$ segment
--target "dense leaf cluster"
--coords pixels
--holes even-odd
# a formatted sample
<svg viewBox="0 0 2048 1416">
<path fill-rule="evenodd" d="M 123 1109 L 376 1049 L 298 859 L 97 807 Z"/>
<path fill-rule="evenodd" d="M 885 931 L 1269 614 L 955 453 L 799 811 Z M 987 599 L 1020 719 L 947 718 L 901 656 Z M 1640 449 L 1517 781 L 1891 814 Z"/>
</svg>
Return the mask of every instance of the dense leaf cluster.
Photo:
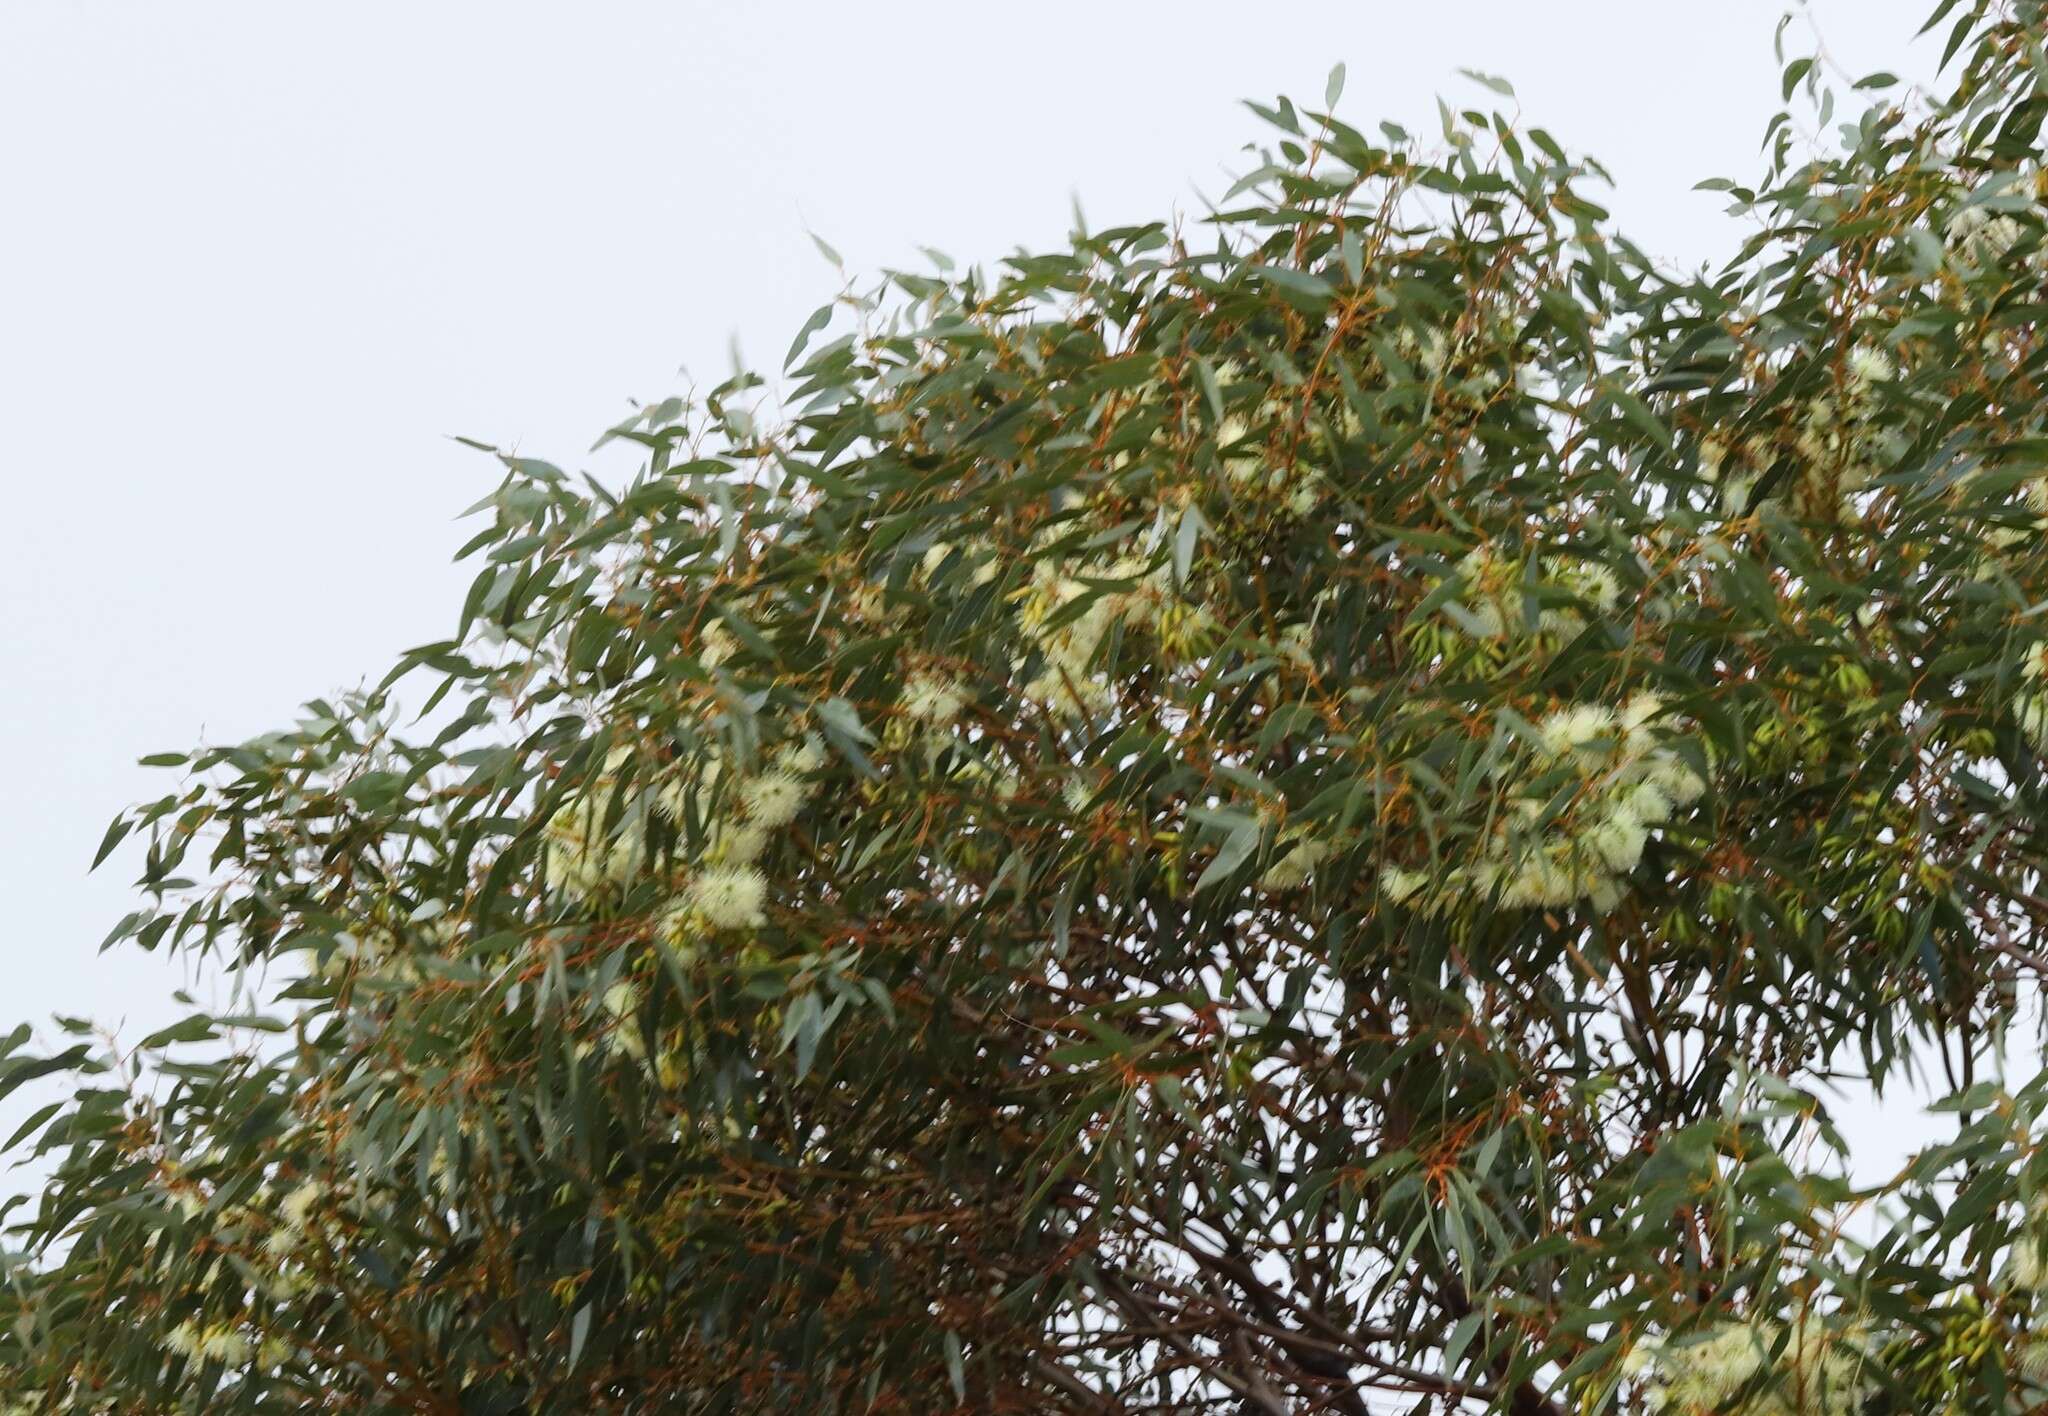
<svg viewBox="0 0 2048 1416">
<path fill-rule="evenodd" d="M 2039 998 L 2048 694 L 2042 8 L 1947 1 L 1948 93 L 1900 96 L 1882 74 L 1847 89 L 1873 104 L 1836 130 L 1826 65 L 1795 58 L 1758 186 L 1723 185 L 1754 234 L 1720 274 L 1677 276 L 1619 237 L 1584 191 L 1598 172 L 1506 115 L 1450 112 L 1427 140 L 1276 105 L 1274 146 L 1203 225 L 1077 233 L 1069 250 L 849 288 L 805 328 L 776 403 L 753 377 L 645 409 L 607 435 L 645 449 L 645 471 L 617 489 L 511 454 L 466 553 L 481 564 L 454 635 L 281 733 L 172 760 L 186 786 L 116 821 L 102 854 L 145 840 L 144 904 L 116 936 L 237 970 L 260 1007 L 194 1017 L 124 1053 L 7 1044 L 0 1085 L 72 1080 L 14 1141 L 55 1157 L 55 1181 L 16 1223 L 0 1383 L 15 1412 L 1300 1411 L 2016 1411 L 2048 1400 L 2048 1163 L 2035 1150 L 2045 1092 L 1984 1070 Z M 1952 1070 L 1954 1137 L 1872 1192 L 1851 1188 L 1817 1089 L 1843 1075 L 1898 1086 L 1935 1053 Z M 425 712 L 401 728 L 392 693 L 425 682 Z"/>
</svg>

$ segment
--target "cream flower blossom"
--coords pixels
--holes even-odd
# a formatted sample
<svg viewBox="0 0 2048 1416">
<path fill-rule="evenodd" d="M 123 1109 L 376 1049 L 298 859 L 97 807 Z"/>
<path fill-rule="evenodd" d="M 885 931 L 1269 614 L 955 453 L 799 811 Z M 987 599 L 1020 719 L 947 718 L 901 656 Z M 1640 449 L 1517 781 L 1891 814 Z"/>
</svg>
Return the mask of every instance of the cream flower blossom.
<svg viewBox="0 0 2048 1416">
<path fill-rule="evenodd" d="M 1545 718 L 1537 727 L 1545 747 L 1552 755 L 1589 751 L 1597 742 L 1615 735 L 1618 719 L 1613 710 L 1597 705 L 1582 705 L 1563 708 Z"/>
<path fill-rule="evenodd" d="M 1639 864 L 1648 839 L 1648 828 L 1623 804 L 1619 804 L 1597 822 L 1581 839 L 1600 858 L 1607 869 L 1617 874 L 1626 874 Z"/>
<path fill-rule="evenodd" d="M 279 1214 L 285 1226 L 292 1230 L 303 1230 L 309 1221 L 313 1206 L 319 1202 L 325 1193 L 324 1187 L 315 1181 L 307 1181 L 289 1192 L 279 1203 Z"/>
<path fill-rule="evenodd" d="M 201 1344 L 201 1334 L 195 1322 L 188 1320 L 173 1328 L 161 1338 L 160 1344 L 165 1350 L 179 1356 L 190 1357 L 198 1355 Z"/>
<path fill-rule="evenodd" d="M 631 981 L 622 979 L 611 985 L 603 995 L 602 1002 L 605 1011 L 615 1018 L 628 1018 L 637 1010 L 640 1000 L 639 991 Z"/>
<path fill-rule="evenodd" d="M 827 761 L 826 749 L 822 738 L 815 733 L 806 736 L 801 742 L 785 747 L 777 757 L 786 770 L 800 774 L 814 773 L 822 769 Z"/>
<path fill-rule="evenodd" d="M 644 1057 L 645 1047 L 634 1016 L 640 1005 L 640 993 L 631 981 L 622 979 L 611 985 L 602 997 L 603 1008 L 615 1022 L 608 1036 L 609 1045 L 615 1051 L 636 1059 Z"/>
<path fill-rule="evenodd" d="M 766 923 L 765 906 L 767 883 L 761 871 L 751 866 L 727 866 L 705 871 L 690 882 L 687 892 L 689 902 L 708 925 L 716 929 L 738 929 L 758 927 Z"/>
<path fill-rule="evenodd" d="M 1379 882 L 1381 893 L 1394 904 L 1404 904 L 1419 895 L 1427 886 L 1428 878 L 1419 872 L 1399 867 L 1391 867 L 1382 872 Z"/>
<path fill-rule="evenodd" d="M 1315 870 L 1330 854 L 1330 845 L 1326 842 L 1305 837 L 1296 839 L 1262 874 L 1259 881 L 1260 887 L 1271 892 L 1280 893 L 1296 889 L 1307 883 Z"/>
<path fill-rule="evenodd" d="M 1023 688 L 1026 696 L 1044 705 L 1055 714 L 1065 717 L 1086 717 L 1104 712 L 1113 698 L 1109 687 L 1100 677 L 1083 669 L 1076 673 L 1071 666 L 1051 662 Z"/>
<path fill-rule="evenodd" d="M 2042 1235 L 2027 1233 L 2020 1236 L 2013 1244 L 2006 1268 L 2007 1278 L 2013 1287 L 2029 1291 L 2039 1291 L 2048 1287 L 2048 1255 L 2044 1255 Z"/>
<path fill-rule="evenodd" d="M 1763 1416 L 1851 1416 L 1860 1409 L 1873 1388 L 1852 1335 L 1831 1331 L 1817 1321 L 1801 1321 L 1788 1341 L 1781 1341 L 1782 1328 L 1774 1324 L 1721 1323 L 1700 1339 L 1683 1343 L 1650 1341 L 1640 1349 L 1647 1359 L 1637 1370 L 1648 1372 L 1647 1393 L 1652 1410 L 1675 1416 L 1710 1416 L 1747 1389 L 1756 1391 L 1752 1403 L 1741 1409 Z"/>
<path fill-rule="evenodd" d="M 1949 220 L 1946 232 L 1949 250 L 1966 273 L 1983 270 L 1996 265 L 2024 237 L 2025 229 L 2013 216 L 1991 212 L 1980 206 L 1962 208 Z"/>
<path fill-rule="evenodd" d="M 1564 853 L 1547 846 L 1527 851 L 1510 862 L 1500 894 L 1501 903 L 1509 907 L 1557 908 L 1566 905 L 1587 892 L 1587 880 Z"/>
<path fill-rule="evenodd" d="M 1087 812 L 1095 794 L 1095 787 L 1083 777 L 1076 775 L 1068 778 L 1061 788 L 1062 801 L 1069 812 L 1078 816 Z"/>
<path fill-rule="evenodd" d="M 910 718 L 935 729 L 946 727 L 961 715 L 966 703 L 965 693 L 957 682 L 935 673 L 925 672 L 913 675 L 906 684 L 901 699 L 902 709 Z"/>
<path fill-rule="evenodd" d="M 1463 857 L 1442 862 L 1435 892 L 1421 906 L 1431 913 L 1453 912 L 1462 903 L 1493 903 L 1508 909 L 1555 909 L 1581 902 L 1602 915 L 1618 908 L 1657 828 L 1706 792 L 1706 779 L 1665 737 L 1666 704 L 1652 692 L 1630 695 L 1618 710 L 1599 703 L 1564 703 L 1537 721 L 1535 751 L 1504 756 L 1491 768 L 1497 792 L 1483 819 L 1469 827 Z"/>
<path fill-rule="evenodd" d="M 740 790 L 741 802 L 749 821 L 767 829 L 776 829 L 786 826 L 796 819 L 811 793 L 810 787 L 801 777 L 790 771 L 778 769 L 747 781 Z"/>
<path fill-rule="evenodd" d="M 704 626 L 699 636 L 698 659 L 706 668 L 714 668 L 729 659 L 738 646 L 730 632 L 721 620 L 713 620 Z"/>
<path fill-rule="evenodd" d="M 1618 578 L 1610 567 L 1594 561 L 1554 558 L 1545 564 L 1546 578 L 1569 589 L 1603 613 L 1614 611 L 1620 599 L 1621 587 Z"/>
<path fill-rule="evenodd" d="M 1636 732 L 1663 714 L 1667 705 L 1662 696 L 1650 691 L 1639 691 L 1626 700 L 1620 712 L 1620 720 L 1624 728 L 1631 733 Z"/>
<path fill-rule="evenodd" d="M 609 824 L 618 788 L 615 772 L 622 766 L 622 752 L 614 752 L 588 795 L 566 802 L 550 817 L 543 832 L 546 845 L 543 863 L 544 878 L 550 888 L 577 895 L 594 895 L 608 886 L 623 885 L 639 872 L 645 860 L 645 840 L 636 809 L 625 810 L 615 826 Z"/>
<path fill-rule="evenodd" d="M 1847 359 L 1848 377 L 1853 388 L 1866 388 L 1871 385 L 1891 381 L 1897 374 L 1890 357 L 1878 350 L 1859 346 L 1850 352 Z"/>
<path fill-rule="evenodd" d="M 1644 780 L 1662 791 L 1675 806 L 1687 806 L 1698 800 L 1706 792 L 1707 782 L 1691 766 L 1675 753 L 1662 752 L 1645 764 L 1643 771 Z"/>
<path fill-rule="evenodd" d="M 1673 813 L 1674 805 L 1668 793 L 1654 782 L 1642 782 L 1628 793 L 1624 805 L 1635 818 L 1648 825 L 1657 825 L 1668 821 Z"/>
<path fill-rule="evenodd" d="M 686 955 L 701 938 L 704 932 L 704 924 L 688 894 L 672 899 L 655 920 L 654 930 L 656 937 L 673 950 Z"/>
<path fill-rule="evenodd" d="M 704 858 L 708 863 L 732 866 L 752 865 L 762 855 L 769 841 L 767 829 L 757 821 L 715 823 L 705 848 Z"/>
<path fill-rule="evenodd" d="M 1530 568 L 1525 561 L 1499 554 L 1491 545 L 1481 544 L 1462 556 L 1454 571 L 1463 585 L 1457 600 L 1458 613 L 1449 616 L 1457 633 L 1488 640 L 1556 641 L 1574 638 L 1586 628 L 1585 608 L 1600 616 L 1612 615 L 1622 600 L 1623 586 L 1615 571 L 1605 564 L 1576 557 L 1546 556 L 1538 561 L 1536 587 L 1566 592 L 1578 602 L 1577 606 L 1553 604 L 1540 610 L 1533 626 L 1528 623 L 1525 596 L 1531 587 L 1526 578 Z"/>
<path fill-rule="evenodd" d="M 252 1355 L 252 1345 L 247 1337 L 236 1328 L 225 1325 L 209 1328 L 200 1342 L 199 1355 L 206 1359 L 219 1362 L 228 1367 L 241 1367 L 248 1363 Z"/>
<path fill-rule="evenodd" d="M 816 788 L 804 778 L 823 764 L 823 744 L 807 738 L 803 743 L 786 747 L 776 755 L 775 764 L 756 776 L 743 776 L 730 770 L 716 757 L 705 762 L 692 777 L 673 777 L 653 794 L 653 809 L 680 826 L 694 823 L 703 830 L 702 862 L 709 865 L 736 866 L 750 865 L 766 851 L 772 832 L 793 822 Z"/>
</svg>

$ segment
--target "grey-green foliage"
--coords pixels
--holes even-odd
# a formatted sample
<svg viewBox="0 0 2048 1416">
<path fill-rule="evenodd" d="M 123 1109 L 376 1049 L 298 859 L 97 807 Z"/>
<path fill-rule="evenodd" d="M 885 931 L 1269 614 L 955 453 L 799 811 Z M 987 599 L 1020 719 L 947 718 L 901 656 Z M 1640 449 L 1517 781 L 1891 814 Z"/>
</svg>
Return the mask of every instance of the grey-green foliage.
<svg viewBox="0 0 2048 1416">
<path fill-rule="evenodd" d="M 177 759 L 186 784 L 113 827 L 146 843 L 142 906 L 116 934 L 270 981 L 262 1015 L 191 1019 L 123 1060 L 9 1044 L 0 1087 L 60 1071 L 77 1085 L 16 1139 L 56 1158 L 56 1180 L 18 1223 L 0 1383 L 19 1411 L 1359 1411 L 1388 1400 L 1516 1411 L 2022 1411 L 2043 1400 L 2041 1087 L 1988 1081 L 1988 1062 L 2039 986 L 2048 659 L 2040 5 L 1943 4 L 1948 90 L 1920 99 L 1795 58 L 1784 75 L 1801 120 L 1848 120 L 1811 151 L 1780 114 L 1754 187 L 1724 183 L 1747 243 L 1718 276 L 1656 269 L 1585 195 L 1590 173 L 1541 131 L 1471 111 L 1425 139 L 1256 104 L 1278 136 L 1210 221 L 1099 232 L 987 272 L 893 276 L 824 308 L 798 341 L 778 406 L 752 377 L 644 410 L 608 435 L 645 448 L 645 473 L 613 489 L 513 455 L 466 551 L 481 567 L 451 639 L 409 653 L 380 688 L 257 741 Z M 1931 1048 L 1955 1071 L 1952 1137 L 1872 1195 L 1849 1188 L 1817 1088 L 1844 1068 L 1896 1090 Z M 418 682 L 441 730 L 404 729 L 389 693 Z"/>
</svg>

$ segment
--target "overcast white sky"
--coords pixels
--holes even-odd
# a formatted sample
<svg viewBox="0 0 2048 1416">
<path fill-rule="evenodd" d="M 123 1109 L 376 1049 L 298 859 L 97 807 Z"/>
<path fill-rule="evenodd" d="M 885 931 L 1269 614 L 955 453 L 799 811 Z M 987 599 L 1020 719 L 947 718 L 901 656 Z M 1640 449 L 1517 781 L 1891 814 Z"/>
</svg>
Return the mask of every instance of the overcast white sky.
<svg viewBox="0 0 2048 1416">
<path fill-rule="evenodd" d="M 61 1011 L 120 1021 L 131 1038 L 168 1016 L 177 975 L 145 955 L 96 947 L 131 901 L 132 856 L 88 879 L 84 869 L 113 811 L 174 784 L 137 756 L 281 727 L 303 700 L 377 677 L 401 648 L 450 633 L 469 574 L 449 557 L 468 531 L 450 519 L 493 484 L 495 463 L 448 440 L 461 433 L 576 467 L 597 433 L 641 399 L 677 391 L 683 366 L 717 381 L 731 340 L 771 368 L 806 315 L 838 287 L 805 231 L 826 237 L 857 271 L 921 263 L 920 243 L 972 262 L 1063 240 L 1076 194 L 1097 227 L 1201 209 L 1196 192 L 1220 194 L 1261 127 L 1235 100 L 1284 92 L 1318 103 L 1332 63 L 1349 66 L 1341 114 L 1362 127 L 1388 117 L 1429 132 L 1437 93 L 1473 97 L 1459 66 L 1508 76 L 1529 121 L 1610 166 L 1616 219 L 1649 249 L 1688 264 L 1728 254 L 1741 235 L 1698 179 L 1748 175 L 1777 94 L 1771 1 L 1548 0 L 1235 4 L 1198 0 L 1033 0 L 1029 3 L 633 3 L 8 0 L 0 8 L 0 528 L 0 736 L 10 768 L 0 806 L 7 973 L 0 1030 Z M 1936 53 L 1908 43 L 1932 0 L 1817 0 L 1811 10 L 1843 67 L 1927 75 Z M 1894 1150 L 1899 1119 L 1865 1111 L 1852 1129 Z"/>
</svg>

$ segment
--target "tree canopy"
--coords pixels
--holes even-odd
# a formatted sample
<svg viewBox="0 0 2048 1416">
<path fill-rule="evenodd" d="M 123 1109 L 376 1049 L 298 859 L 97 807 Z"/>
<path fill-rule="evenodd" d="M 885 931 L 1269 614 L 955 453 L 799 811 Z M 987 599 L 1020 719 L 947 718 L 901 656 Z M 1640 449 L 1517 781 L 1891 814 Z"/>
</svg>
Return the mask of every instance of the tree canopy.
<svg viewBox="0 0 2048 1416">
<path fill-rule="evenodd" d="M 2009 1039 L 2036 1032 L 2048 947 L 2048 448 L 2043 6 L 1943 0 L 1940 94 L 1792 56 L 1755 182 L 1723 182 L 1740 251 L 1718 272 L 1673 272 L 1633 246 L 1589 195 L 1603 174 L 1510 112 L 1444 110 L 1440 132 L 1368 131 L 1280 100 L 1254 166 L 1203 220 L 1076 233 L 1069 249 L 850 283 L 800 334 L 783 372 L 644 407 L 605 435 L 644 450 L 644 470 L 615 487 L 509 452 L 464 554 L 480 567 L 451 635 L 270 736 L 158 759 L 179 785 L 115 820 L 100 855 L 143 853 L 139 903 L 109 942 L 188 954 L 236 978 L 238 1012 L 201 1011 L 128 1049 L 6 1038 L 0 1088 L 64 1082 L 8 1145 L 54 1173 L 13 1215 L 0 1386 L 10 1412 L 1377 1412 L 2022 1412 L 2048 1402 L 2048 1090 L 1999 1066 Z M 1822 1096 L 1841 1077 L 1906 1093 L 1932 1067 L 1946 1131 L 1896 1176 L 1858 1182 Z"/>
</svg>

